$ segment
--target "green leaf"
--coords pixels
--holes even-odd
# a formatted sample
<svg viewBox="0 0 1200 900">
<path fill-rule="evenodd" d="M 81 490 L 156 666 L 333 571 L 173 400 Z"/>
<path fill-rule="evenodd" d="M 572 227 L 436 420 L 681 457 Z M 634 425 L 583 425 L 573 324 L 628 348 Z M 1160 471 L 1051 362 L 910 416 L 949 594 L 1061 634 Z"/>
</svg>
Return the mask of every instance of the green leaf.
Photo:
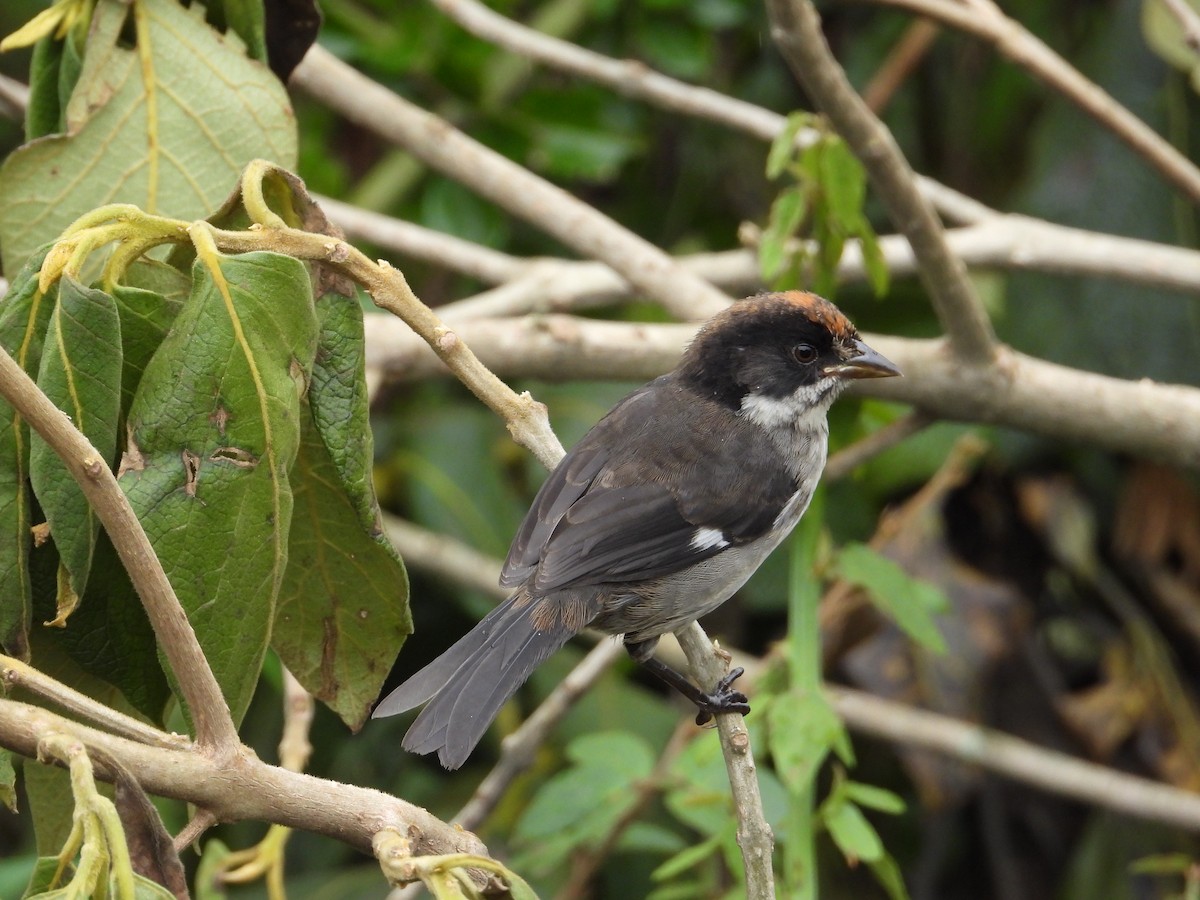
<svg viewBox="0 0 1200 900">
<path fill-rule="evenodd" d="M 795 158 L 795 143 L 798 135 L 811 120 L 811 114 L 804 112 L 795 112 L 788 115 L 784 127 L 771 142 L 766 165 L 766 176 L 772 180 L 778 178 Z"/>
<path fill-rule="evenodd" d="M 88 439 L 100 455 L 99 465 L 111 466 L 116 455 L 122 361 L 120 324 L 114 299 L 104 291 L 86 287 L 67 275 L 60 281 L 58 302 L 50 319 L 37 380 L 39 387 Z M 62 564 L 68 574 L 73 598 L 65 599 L 60 591 L 60 612 L 54 623 L 62 626 L 70 609 L 62 603 L 76 602 L 84 593 L 95 549 L 100 524 L 79 485 L 53 449 L 34 433 L 30 445 L 30 476 L 32 488 L 46 516 Z"/>
<path fill-rule="evenodd" d="M 29 636 L 32 592 L 29 570 L 31 507 L 32 498 L 28 484 L 29 456 L 29 428 L 7 401 L 0 399 L 0 643 L 9 654 L 24 660 L 29 660 Z M 57 288 L 52 295 L 44 296 L 37 289 L 37 276 L 44 253 L 44 248 L 16 275 L 0 307 L 0 344 L 26 372 L 36 372 L 40 362 L 45 331 L 55 304 Z"/>
<path fill-rule="evenodd" d="M 130 446 L 126 450 L 120 479 L 188 615 L 237 721 L 243 716 L 259 675 L 286 566 L 293 497 L 287 478 L 300 447 L 300 398 L 311 376 L 317 330 L 308 272 L 299 261 L 262 251 L 238 256 L 214 256 L 215 272 L 198 259 L 193 269 L 193 290 L 167 336 L 147 366 L 129 413 Z"/>
<path fill-rule="evenodd" d="M 123 365 L 121 381 L 121 408 L 127 411 L 146 367 L 168 332 L 171 325 L 182 306 L 182 298 L 168 297 L 151 290 L 118 284 L 112 292 L 120 320 Z"/>
<path fill-rule="evenodd" d="M 864 266 L 873 291 L 877 297 L 882 297 L 888 292 L 890 281 L 890 274 L 886 260 L 881 250 L 875 232 L 864 218 L 852 234 L 859 238 Z"/>
<path fill-rule="evenodd" d="M 318 433 L 307 403 L 301 405 L 301 449 L 291 473 L 294 507 L 288 546 L 288 562 L 279 598 L 272 643 L 281 660 L 308 691 L 336 712 L 351 729 L 357 731 L 368 717 L 397 652 L 413 629 L 408 607 L 408 586 L 406 570 L 383 534 L 369 534 L 345 490 L 340 475 Z"/>
<path fill-rule="evenodd" d="M 194 880 L 194 892 L 195 900 L 225 900 L 227 893 L 221 878 L 223 863 L 231 852 L 225 844 L 217 839 L 208 839 L 204 843 Z"/>
<path fill-rule="evenodd" d="M 629 733 L 613 731 L 587 735 L 572 742 L 566 753 L 575 764 L 548 780 L 534 796 L 517 823 L 515 836 L 526 849 L 519 864 L 545 871 L 554 867 L 582 844 L 599 840 L 608 832 L 637 796 L 633 783 L 649 774 L 654 764 L 653 752 L 642 739 Z"/>
<path fill-rule="evenodd" d="M 34 45 L 30 66 L 29 83 L 30 91 L 25 120 L 25 133 L 27 142 L 61 130 L 62 112 L 59 91 L 59 77 L 63 54 L 64 42 L 45 36 Z"/>
<path fill-rule="evenodd" d="M 792 793 L 807 790 L 825 758 L 844 730 L 842 723 L 823 694 L 794 689 L 772 699 L 767 711 L 769 746 L 779 776 Z"/>
<path fill-rule="evenodd" d="M 644 142 L 636 137 L 613 131 L 551 123 L 539 123 L 534 130 L 533 141 L 529 156 L 529 164 L 551 176 L 564 179 L 579 179 L 597 183 L 609 183 L 618 177 L 622 166 L 642 149 Z"/>
<path fill-rule="evenodd" d="M 96 545 L 92 572 L 84 595 L 65 628 L 48 630 L 44 637 L 62 650 L 85 672 L 115 687 L 134 709 L 151 721 L 160 723 L 171 692 L 158 657 L 156 638 L 145 611 L 124 567 L 107 534 L 102 531 Z M 72 686 L 82 689 L 82 685 L 72 681 Z"/>
<path fill-rule="evenodd" d="M 818 178 L 827 202 L 830 216 L 843 232 L 848 231 L 860 218 L 866 190 L 866 174 L 861 164 L 841 139 L 832 136 L 825 139 L 825 147 L 819 158 Z"/>
<path fill-rule="evenodd" d="M 788 261 L 787 242 L 795 237 L 808 210 L 807 192 L 803 186 L 795 185 L 780 192 L 771 206 L 768 224 L 761 237 L 759 247 L 760 270 L 764 279 L 769 281 L 778 275 Z"/>
<path fill-rule="evenodd" d="M 18 809 L 15 785 L 16 775 L 12 762 L 12 756 L 11 751 L 0 749 L 0 803 L 12 813 L 17 813 Z"/>
<path fill-rule="evenodd" d="M 1130 864 L 1129 871 L 1134 874 L 1161 875 L 1185 875 L 1194 864 L 1193 858 L 1185 853 L 1168 853 L 1141 857 Z"/>
<path fill-rule="evenodd" d="M 268 63 L 268 53 L 266 43 L 266 29 L 264 7 L 262 0 L 220 0 L 219 5 L 226 24 L 245 44 L 250 57 L 264 64 Z"/>
<path fill-rule="evenodd" d="M 851 781 L 845 781 L 842 786 L 846 797 L 861 806 L 891 814 L 902 814 L 906 807 L 904 801 L 894 793 L 885 789 L 870 785 Z"/>
<path fill-rule="evenodd" d="M 878 860 L 870 861 L 869 865 L 877 883 L 883 888 L 891 900 L 909 900 L 909 894 L 903 876 L 902 870 L 891 855 L 885 852 Z"/>
<path fill-rule="evenodd" d="M 219 207 L 247 162 L 260 157 L 294 167 L 297 141 L 295 119 L 284 88 L 267 67 L 249 58 L 234 34 L 221 35 L 205 22 L 203 5 L 187 7 L 173 0 L 144 0 L 137 5 L 143 27 L 136 29 L 137 48 L 128 47 L 128 35 L 134 31 L 129 3 L 101 0 L 95 8 L 83 66 L 67 104 L 65 132 L 25 145 L 10 155 L 0 169 L 0 251 L 4 271 L 15 271 L 39 244 L 54 238 L 83 213 L 108 203 L 128 202 L 154 213 L 189 219 L 206 216 Z"/>
<path fill-rule="evenodd" d="M 374 448 L 369 418 L 369 402 L 365 373 L 364 311 L 356 299 L 326 293 L 316 301 L 315 308 L 318 324 L 318 347 L 309 390 L 313 424 L 327 451 L 338 481 L 358 516 L 360 528 L 390 550 L 391 546 L 384 536 L 373 481 Z"/>
<path fill-rule="evenodd" d="M 656 881 L 666 881 L 677 877 L 715 854 L 720 849 L 721 835 L 714 835 L 700 843 L 688 847 L 680 851 L 654 869 L 651 877 Z"/>
<path fill-rule="evenodd" d="M 934 585 L 913 579 L 900 566 L 861 543 L 850 543 L 843 547 L 836 558 L 835 567 L 838 576 L 865 589 L 871 601 L 913 639 L 929 650 L 940 653 L 945 652 L 946 644 L 932 616 L 946 611 L 950 605 L 944 593 Z"/>
<path fill-rule="evenodd" d="M 873 863 L 879 861 L 883 857 L 884 849 L 878 834 L 859 808 L 849 801 L 823 805 L 821 812 L 824 823 L 834 841 L 848 861 L 852 864 L 862 861 Z"/>
<path fill-rule="evenodd" d="M 54 856 L 63 846 L 71 830 L 74 802 L 68 773 L 62 769 L 27 759 L 22 766 L 22 777 L 33 825 L 37 852 L 39 856 L 47 857 Z"/>
</svg>

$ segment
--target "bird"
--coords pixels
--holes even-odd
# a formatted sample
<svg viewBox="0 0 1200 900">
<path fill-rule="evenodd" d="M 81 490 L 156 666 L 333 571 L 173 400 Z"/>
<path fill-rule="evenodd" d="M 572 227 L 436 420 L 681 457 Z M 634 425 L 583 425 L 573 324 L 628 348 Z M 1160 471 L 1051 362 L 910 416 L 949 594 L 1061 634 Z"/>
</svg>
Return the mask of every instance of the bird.
<svg viewBox="0 0 1200 900">
<path fill-rule="evenodd" d="M 699 725 L 724 712 L 749 712 L 748 697 L 732 687 L 742 669 L 735 668 L 708 691 L 652 656 L 659 637 L 703 617 L 732 596 L 798 523 L 813 495 L 826 462 L 829 407 L 852 380 L 900 375 L 898 367 L 863 342 L 853 324 L 833 303 L 811 292 L 764 292 L 731 304 L 702 325 L 674 369 L 624 397 L 563 457 L 537 493 L 512 542 L 499 581 L 513 592 L 453 646 L 388 694 L 372 711 L 376 719 L 424 706 L 401 742 L 406 751 L 437 755 L 444 768 L 456 769 L 466 761 L 499 711 L 537 666 L 587 626 L 622 638 L 630 657 L 695 703 Z"/>
</svg>

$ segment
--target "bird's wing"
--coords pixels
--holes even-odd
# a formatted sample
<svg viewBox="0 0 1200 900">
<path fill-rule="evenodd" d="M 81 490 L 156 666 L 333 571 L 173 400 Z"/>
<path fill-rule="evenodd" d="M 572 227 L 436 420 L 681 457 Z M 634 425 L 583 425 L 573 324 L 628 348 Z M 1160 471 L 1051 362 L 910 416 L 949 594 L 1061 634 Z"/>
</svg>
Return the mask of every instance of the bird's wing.
<svg viewBox="0 0 1200 900">
<path fill-rule="evenodd" d="M 714 412 L 720 422 L 689 414 L 685 404 L 669 392 L 671 385 L 661 379 L 627 397 L 567 455 L 542 488 L 515 539 L 502 575 L 502 584 L 515 585 L 532 576 L 531 590 L 539 594 L 572 586 L 630 581 L 670 574 L 708 558 L 728 547 L 752 541 L 767 532 L 798 488 L 757 427 L 729 412 Z M 714 430 L 723 437 L 714 448 L 710 437 L 707 452 L 699 452 L 701 431 L 710 436 Z"/>
</svg>

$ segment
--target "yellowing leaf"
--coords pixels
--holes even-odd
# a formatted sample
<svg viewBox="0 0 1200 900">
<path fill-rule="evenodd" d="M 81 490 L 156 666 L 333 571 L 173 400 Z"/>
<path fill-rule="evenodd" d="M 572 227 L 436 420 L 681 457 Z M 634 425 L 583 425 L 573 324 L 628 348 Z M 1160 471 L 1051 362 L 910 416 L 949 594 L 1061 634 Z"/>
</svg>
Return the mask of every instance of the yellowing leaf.
<svg viewBox="0 0 1200 900">
<path fill-rule="evenodd" d="M 66 108 L 66 133 L 31 142 L 11 154 L 0 171 L 0 248 L 4 271 L 16 271 L 37 246 L 58 236 L 79 215 L 110 202 L 131 202 L 146 210 L 183 219 L 203 218 L 218 208 L 247 161 L 265 157 L 289 167 L 296 158 L 295 122 L 285 90 L 267 67 L 249 58 L 236 38 L 221 35 L 204 21 L 204 7 L 195 3 L 190 10 L 174 0 L 97 0 L 81 73 Z M 126 47 L 121 35 L 130 16 L 137 42 L 134 48 Z"/>
</svg>

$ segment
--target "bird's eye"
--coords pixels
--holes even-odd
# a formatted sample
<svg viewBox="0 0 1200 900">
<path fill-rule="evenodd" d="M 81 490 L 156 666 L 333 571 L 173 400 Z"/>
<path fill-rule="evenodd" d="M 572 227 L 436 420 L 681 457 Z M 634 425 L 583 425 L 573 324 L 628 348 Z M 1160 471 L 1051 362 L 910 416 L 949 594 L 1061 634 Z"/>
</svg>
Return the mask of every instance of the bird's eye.
<svg viewBox="0 0 1200 900">
<path fill-rule="evenodd" d="M 794 360 L 801 365 L 809 365 L 816 361 L 818 354 L 817 350 L 813 345 L 806 343 L 801 343 L 792 347 L 791 354 Z"/>
</svg>

